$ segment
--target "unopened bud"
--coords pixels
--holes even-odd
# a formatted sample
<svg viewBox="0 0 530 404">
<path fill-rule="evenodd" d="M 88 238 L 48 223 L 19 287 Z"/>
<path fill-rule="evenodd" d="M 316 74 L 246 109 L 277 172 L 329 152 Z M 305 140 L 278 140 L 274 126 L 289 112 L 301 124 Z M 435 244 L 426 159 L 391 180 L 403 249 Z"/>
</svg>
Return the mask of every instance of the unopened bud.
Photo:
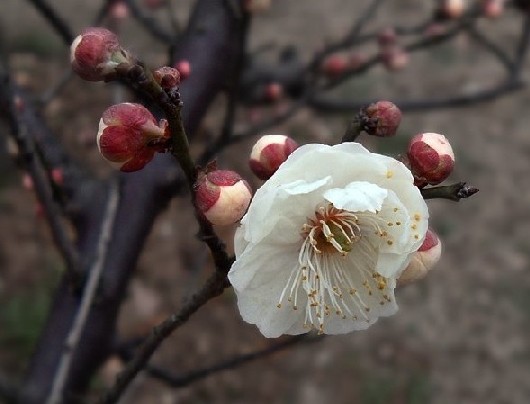
<svg viewBox="0 0 530 404">
<path fill-rule="evenodd" d="M 426 234 L 425 240 L 419 249 L 414 253 L 410 262 L 397 281 L 398 286 L 409 284 L 417 280 L 424 278 L 439 260 L 442 252 L 442 245 L 437 235 L 433 231 L 429 229 Z"/>
<path fill-rule="evenodd" d="M 275 102 L 279 100 L 283 95 L 283 87 L 280 83 L 276 82 L 271 82 L 265 86 L 264 93 L 264 97 L 266 101 L 271 102 Z"/>
<path fill-rule="evenodd" d="M 448 177 L 454 168 L 455 157 L 451 146 L 448 140 L 442 135 L 435 133 L 425 133 L 416 135 L 411 140 L 407 154 L 410 167 L 415 179 L 416 185 L 421 187 L 427 184 L 435 185 L 440 183 Z"/>
<path fill-rule="evenodd" d="M 179 71 L 180 76 L 180 80 L 182 81 L 189 77 L 191 73 L 191 65 L 189 61 L 185 60 L 182 60 L 175 63 L 173 67 Z"/>
<path fill-rule="evenodd" d="M 400 46 L 396 45 L 394 46 L 382 49 L 380 56 L 382 62 L 385 67 L 389 70 L 394 71 L 403 69 L 409 62 L 410 58 L 408 52 Z"/>
<path fill-rule="evenodd" d="M 156 82 L 164 89 L 170 89 L 175 87 L 180 84 L 180 74 L 177 69 L 172 67 L 165 66 L 157 69 L 153 72 L 153 76 Z"/>
<path fill-rule="evenodd" d="M 440 5 L 439 12 L 441 16 L 447 18 L 451 19 L 455 19 L 461 17 L 467 7 L 467 0 L 441 0 Z"/>
<path fill-rule="evenodd" d="M 109 11 L 109 13 L 114 19 L 119 20 L 123 20 L 127 18 L 129 14 L 129 12 L 127 4 L 122 0 L 118 0 L 114 2 L 113 3 Z"/>
<path fill-rule="evenodd" d="M 345 54 L 332 54 L 326 58 L 322 64 L 321 69 L 322 73 L 331 78 L 336 78 L 341 76 L 348 68 L 350 64 L 350 58 Z"/>
<path fill-rule="evenodd" d="M 129 103 L 122 103 L 110 107 L 103 114 L 99 124 L 97 139 L 98 148 L 104 158 L 113 163 L 118 163 L 121 171 L 130 172 L 139 170 L 152 160 L 156 152 L 164 152 L 167 148 L 167 142 L 170 134 L 166 131 L 167 122 L 163 121 L 158 125 L 153 115 L 146 108 L 139 104 Z"/>
<path fill-rule="evenodd" d="M 483 12 L 486 17 L 491 18 L 497 18 L 503 13 L 505 5 L 505 0 L 483 0 L 482 5 Z"/>
<path fill-rule="evenodd" d="M 102 81 L 111 77 L 120 63 L 128 63 L 129 61 L 127 54 L 120 46 L 116 35 L 110 31 L 104 28 L 92 27 L 85 30 L 78 36 L 74 40 L 71 46 L 71 62 L 73 70 L 82 78 L 89 81 Z"/>
<path fill-rule="evenodd" d="M 298 146 L 298 145 L 294 140 L 287 136 L 283 135 L 265 135 L 258 140 L 253 147 L 250 157 L 249 164 L 251 169 L 257 177 L 263 180 L 267 180 L 276 172 L 279 167 Z"/>
<path fill-rule="evenodd" d="M 361 110 L 359 115 L 360 119 L 361 129 L 363 130 L 369 135 L 381 137 L 390 137 L 395 135 L 401 121 L 401 111 L 395 104 L 389 101 L 379 101 L 369 105 Z"/>
<path fill-rule="evenodd" d="M 210 223 L 217 225 L 230 225 L 240 220 L 245 213 L 250 203 L 252 196 L 250 187 L 246 181 L 236 172 L 225 170 L 215 170 L 202 175 L 198 179 L 196 187 L 196 199 L 197 207 Z"/>
</svg>

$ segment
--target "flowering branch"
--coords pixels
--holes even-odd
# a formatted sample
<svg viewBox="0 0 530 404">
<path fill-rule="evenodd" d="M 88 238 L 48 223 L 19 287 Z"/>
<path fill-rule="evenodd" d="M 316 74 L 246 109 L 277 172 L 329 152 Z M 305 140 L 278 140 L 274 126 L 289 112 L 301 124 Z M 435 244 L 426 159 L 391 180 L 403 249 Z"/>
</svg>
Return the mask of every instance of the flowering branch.
<svg viewBox="0 0 530 404">
<path fill-rule="evenodd" d="M 426 199 L 434 199 L 436 198 L 447 199 L 458 202 L 461 199 L 470 197 L 477 193 L 479 189 L 475 187 L 467 185 L 465 182 L 460 182 L 455 184 L 447 186 L 441 186 L 426 188 L 421 189 L 422 196 Z"/>
</svg>

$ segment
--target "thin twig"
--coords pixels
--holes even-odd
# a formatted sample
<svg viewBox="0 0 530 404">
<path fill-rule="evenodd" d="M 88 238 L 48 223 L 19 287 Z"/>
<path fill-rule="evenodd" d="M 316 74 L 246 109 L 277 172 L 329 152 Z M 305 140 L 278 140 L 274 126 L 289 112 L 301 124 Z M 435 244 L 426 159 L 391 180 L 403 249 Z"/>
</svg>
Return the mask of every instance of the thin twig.
<svg viewBox="0 0 530 404">
<path fill-rule="evenodd" d="M 134 358 L 128 363 L 125 368 L 118 376 L 116 382 L 113 387 L 106 392 L 97 402 L 100 404 L 109 404 L 116 403 L 125 390 L 138 373 L 144 368 L 153 354 L 164 340 L 189 319 L 189 317 L 212 298 L 220 295 L 229 284 L 225 273 L 216 270 L 206 283 L 190 300 L 180 311 L 178 314 L 174 314 L 153 329 L 151 333 L 143 344 L 136 353 Z"/>
<path fill-rule="evenodd" d="M 153 18 L 146 15 L 142 12 L 141 8 L 137 5 L 135 0 L 125 0 L 125 1 L 133 16 L 152 36 L 166 44 L 170 44 L 174 42 L 175 37 L 171 34 L 162 29 L 156 22 Z"/>
<path fill-rule="evenodd" d="M 28 0 L 41 14 L 52 26 L 65 43 L 69 44 L 73 41 L 74 37 L 70 28 L 66 22 L 55 12 L 57 11 L 43 0 Z"/>
<path fill-rule="evenodd" d="M 114 225 L 119 199 L 119 187 L 116 180 L 110 184 L 108 200 L 101 227 L 101 233 L 98 242 L 96 256 L 89 271 L 88 278 L 79 309 L 79 311 L 73 324 L 65 343 L 63 354 L 56 372 L 52 388 L 46 404 L 59 404 L 62 402 L 63 390 L 72 362 L 73 357 L 83 331 L 91 306 L 94 301 L 107 254 L 109 244 L 111 237 L 111 231 Z"/>
<path fill-rule="evenodd" d="M 159 380 L 174 388 L 181 388 L 189 385 L 199 380 L 210 376 L 219 372 L 236 368 L 252 361 L 266 357 L 300 343 L 313 343 L 322 340 L 324 336 L 320 336 L 309 334 L 302 334 L 296 336 L 284 339 L 274 343 L 265 348 L 252 352 L 244 354 L 240 354 L 207 367 L 197 369 L 183 375 L 176 375 L 164 369 L 149 365 L 144 369 L 150 376 Z"/>
<path fill-rule="evenodd" d="M 15 95 L 14 89 L 9 81 L 7 74 L 3 78 L 6 82 L 2 85 L 12 95 L 9 99 L 10 122 L 12 127 L 12 135 L 17 144 L 20 157 L 32 180 L 37 197 L 43 207 L 46 218 L 50 226 L 53 239 L 65 262 L 66 271 L 72 281 L 73 285 L 77 285 L 81 277 L 77 253 L 62 220 L 62 211 L 54 199 L 53 191 L 49 181 L 49 177 L 43 164 L 38 157 L 37 147 L 20 112 L 20 107 L 16 105 L 25 102 L 19 95 Z"/>
<path fill-rule="evenodd" d="M 517 46 L 512 74 L 517 78 L 520 76 L 525 59 L 528 53 L 529 48 L 530 44 L 530 13 L 525 16 L 523 22 L 522 31 L 520 39 Z"/>
<path fill-rule="evenodd" d="M 525 88 L 525 84 L 521 82 L 508 81 L 490 89 L 486 89 L 467 94 L 462 94 L 450 96 L 445 98 L 433 99 L 429 97 L 413 100 L 403 100 L 388 98 L 403 111 L 420 111 L 432 109 L 453 108 L 468 106 L 490 101 L 518 90 Z M 374 99 L 356 100 L 333 99 L 321 97 L 310 100 L 310 106 L 321 111 L 338 113 L 351 111 L 378 100 Z"/>
<path fill-rule="evenodd" d="M 479 44 L 481 45 L 488 51 L 498 59 L 500 63 L 504 65 L 508 72 L 512 71 L 514 64 L 510 58 L 503 49 L 496 44 L 488 38 L 481 32 L 477 29 L 475 25 L 470 25 L 466 30 L 468 35 Z"/>
<path fill-rule="evenodd" d="M 479 189 L 475 187 L 466 185 L 466 182 L 460 182 L 455 184 L 447 186 L 440 186 L 421 189 L 421 193 L 424 199 L 431 199 L 438 198 L 451 200 L 457 202 L 461 199 L 468 198 L 477 193 Z"/>
</svg>

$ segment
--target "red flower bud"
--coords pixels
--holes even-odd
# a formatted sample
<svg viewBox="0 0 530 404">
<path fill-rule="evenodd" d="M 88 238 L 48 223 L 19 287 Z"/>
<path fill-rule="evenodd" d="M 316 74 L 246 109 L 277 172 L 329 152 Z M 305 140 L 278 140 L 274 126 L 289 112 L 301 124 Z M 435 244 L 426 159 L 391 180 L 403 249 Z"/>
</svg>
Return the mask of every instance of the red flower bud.
<svg viewBox="0 0 530 404">
<path fill-rule="evenodd" d="M 182 81 L 189 77 L 191 73 L 191 65 L 189 61 L 185 60 L 180 60 L 182 61 L 177 62 L 173 67 L 179 71 L 180 75 L 180 80 Z"/>
<path fill-rule="evenodd" d="M 122 103 L 110 107 L 104 112 L 99 124 L 97 139 L 98 148 L 103 157 L 111 162 L 118 163 L 121 171 L 130 172 L 142 169 L 148 162 L 152 160 L 156 152 L 166 151 L 169 135 L 166 130 L 164 120 L 159 127 L 154 117 L 146 108 L 139 104 L 129 103 Z"/>
<path fill-rule="evenodd" d="M 241 219 L 248 207 L 252 198 L 251 189 L 247 182 L 236 172 L 225 170 L 215 170 L 202 175 L 198 179 L 196 187 L 196 202 L 198 210 L 203 214 L 210 223 L 217 225 L 230 225 Z"/>
<path fill-rule="evenodd" d="M 263 180 L 267 180 L 276 172 L 279 167 L 298 146 L 298 145 L 295 141 L 288 137 L 283 135 L 264 135 L 253 146 L 249 162 L 250 167 L 256 176 Z"/>
<path fill-rule="evenodd" d="M 442 135 L 434 133 L 425 133 L 414 136 L 411 140 L 407 153 L 410 167 L 415 179 L 416 185 L 421 187 L 427 184 L 435 185 L 440 183 L 448 177 L 454 168 L 455 157 L 449 141 Z"/>
<path fill-rule="evenodd" d="M 483 0 L 482 5 L 483 12 L 486 17 L 491 18 L 497 18 L 503 13 L 505 5 L 505 0 Z"/>
<path fill-rule="evenodd" d="M 340 77 L 348 68 L 350 64 L 350 61 L 348 56 L 344 54 L 332 54 L 325 59 L 321 66 L 321 70 L 327 77 L 334 78 Z"/>
<path fill-rule="evenodd" d="M 164 89 L 170 89 L 179 85 L 180 83 L 180 74 L 177 69 L 172 67 L 165 66 L 157 69 L 153 72 L 154 80 Z"/>
<path fill-rule="evenodd" d="M 273 102 L 277 101 L 282 97 L 283 93 L 283 86 L 279 83 L 275 82 L 271 82 L 265 86 L 264 92 L 264 96 L 265 100 L 269 102 Z"/>
<path fill-rule="evenodd" d="M 413 282 L 420 279 L 424 278 L 439 260 L 442 252 L 442 245 L 437 235 L 430 229 L 427 232 L 423 243 L 418 250 L 413 256 L 409 264 L 400 276 L 398 280 L 398 286 L 402 286 Z"/>
<path fill-rule="evenodd" d="M 379 101 L 369 105 L 361 110 L 360 117 L 362 129 L 370 135 L 381 137 L 388 137 L 396 135 L 401 119 L 401 111 L 395 104 L 389 101 Z"/>
<path fill-rule="evenodd" d="M 127 54 L 120 47 L 117 36 L 109 30 L 102 28 L 92 27 L 84 30 L 81 35 L 77 36 L 74 40 L 71 46 L 71 62 L 73 70 L 82 78 L 89 81 L 101 81 L 111 76 L 115 71 L 118 64 L 128 62 Z"/>
</svg>

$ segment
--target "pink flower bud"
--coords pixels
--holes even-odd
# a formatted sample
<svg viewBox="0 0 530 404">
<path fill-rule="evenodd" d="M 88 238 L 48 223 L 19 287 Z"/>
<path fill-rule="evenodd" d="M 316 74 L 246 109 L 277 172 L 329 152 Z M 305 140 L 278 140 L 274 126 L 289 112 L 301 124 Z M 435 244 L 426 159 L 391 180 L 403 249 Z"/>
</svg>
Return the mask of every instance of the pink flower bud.
<svg viewBox="0 0 530 404">
<path fill-rule="evenodd" d="M 401 119 L 401 111 L 395 104 L 389 101 L 379 101 L 369 105 L 361 110 L 360 115 L 362 129 L 370 135 L 381 137 L 388 137 L 396 135 Z"/>
<path fill-rule="evenodd" d="M 273 102 L 277 101 L 282 97 L 283 93 L 283 87 L 280 83 L 276 82 L 273 82 L 266 85 L 264 91 L 264 96 L 265 100 L 269 102 Z"/>
<path fill-rule="evenodd" d="M 252 198 L 251 190 L 249 184 L 236 172 L 225 170 L 216 170 L 206 173 L 199 177 L 196 187 L 196 202 L 198 210 L 203 214 L 210 223 L 217 225 L 230 225 L 240 220 L 245 213 L 249 205 Z"/>
<path fill-rule="evenodd" d="M 400 46 L 396 46 L 385 48 L 381 51 L 380 56 L 383 64 L 387 69 L 392 71 L 399 70 L 403 69 L 409 62 L 409 54 Z"/>
<path fill-rule="evenodd" d="M 166 130 L 166 122 L 162 121 L 160 127 L 150 111 L 141 105 L 132 103 L 122 103 L 110 107 L 103 114 L 99 124 L 99 129 L 97 137 L 97 142 L 100 153 L 110 162 L 118 163 L 122 172 L 130 172 L 142 169 L 148 162 L 152 160 L 156 152 L 166 151 L 169 134 Z"/>
<path fill-rule="evenodd" d="M 172 67 L 165 66 L 157 69 L 153 72 L 154 80 L 164 89 L 170 89 L 179 85 L 180 83 L 180 74 L 177 69 Z"/>
<path fill-rule="evenodd" d="M 258 140 L 253 147 L 250 157 L 249 164 L 251 169 L 257 177 L 263 180 L 267 180 L 276 172 L 279 167 L 298 146 L 298 144 L 288 136 L 280 135 L 265 135 Z"/>
<path fill-rule="evenodd" d="M 84 30 L 81 35 L 77 36 L 74 40 L 71 46 L 71 62 L 73 70 L 82 78 L 89 81 L 100 81 L 104 80 L 114 73 L 116 68 L 119 64 L 128 62 L 127 55 L 120 47 L 117 36 L 109 30 L 102 28 L 92 27 Z"/>
<path fill-rule="evenodd" d="M 174 68 L 175 68 L 179 71 L 180 75 L 180 80 L 182 81 L 189 77 L 191 73 L 191 65 L 189 61 L 187 60 L 182 60 L 174 64 Z"/>
<path fill-rule="evenodd" d="M 505 0 L 483 0 L 482 5 L 484 15 L 489 18 L 497 18 L 503 13 L 505 5 Z"/>
<path fill-rule="evenodd" d="M 413 256 L 409 264 L 400 276 L 398 280 L 398 286 L 402 286 L 413 282 L 420 279 L 424 278 L 439 260 L 442 252 L 442 245 L 437 235 L 433 231 L 429 229 L 426 234 L 423 244 Z"/>
<path fill-rule="evenodd" d="M 462 16 L 467 6 L 467 0 L 442 0 L 440 7 L 440 12 L 442 16 L 447 18 L 454 19 L 458 18 Z"/>
<path fill-rule="evenodd" d="M 350 61 L 347 55 L 343 54 L 332 54 L 326 58 L 322 64 L 321 69 L 322 73 L 331 78 L 336 78 L 341 76 L 349 67 Z"/>
<path fill-rule="evenodd" d="M 129 14 L 129 12 L 127 4 L 122 0 L 116 0 L 112 5 L 110 9 L 109 13 L 114 19 L 119 20 L 123 20 L 127 18 Z"/>
<path fill-rule="evenodd" d="M 435 185 L 440 183 L 448 177 L 453 169 L 455 160 L 454 153 L 448 140 L 442 135 L 434 133 L 426 133 L 415 135 L 411 140 L 407 154 L 411 170 L 415 178 L 415 182 L 417 186 L 423 186 L 427 184 Z"/>
</svg>

